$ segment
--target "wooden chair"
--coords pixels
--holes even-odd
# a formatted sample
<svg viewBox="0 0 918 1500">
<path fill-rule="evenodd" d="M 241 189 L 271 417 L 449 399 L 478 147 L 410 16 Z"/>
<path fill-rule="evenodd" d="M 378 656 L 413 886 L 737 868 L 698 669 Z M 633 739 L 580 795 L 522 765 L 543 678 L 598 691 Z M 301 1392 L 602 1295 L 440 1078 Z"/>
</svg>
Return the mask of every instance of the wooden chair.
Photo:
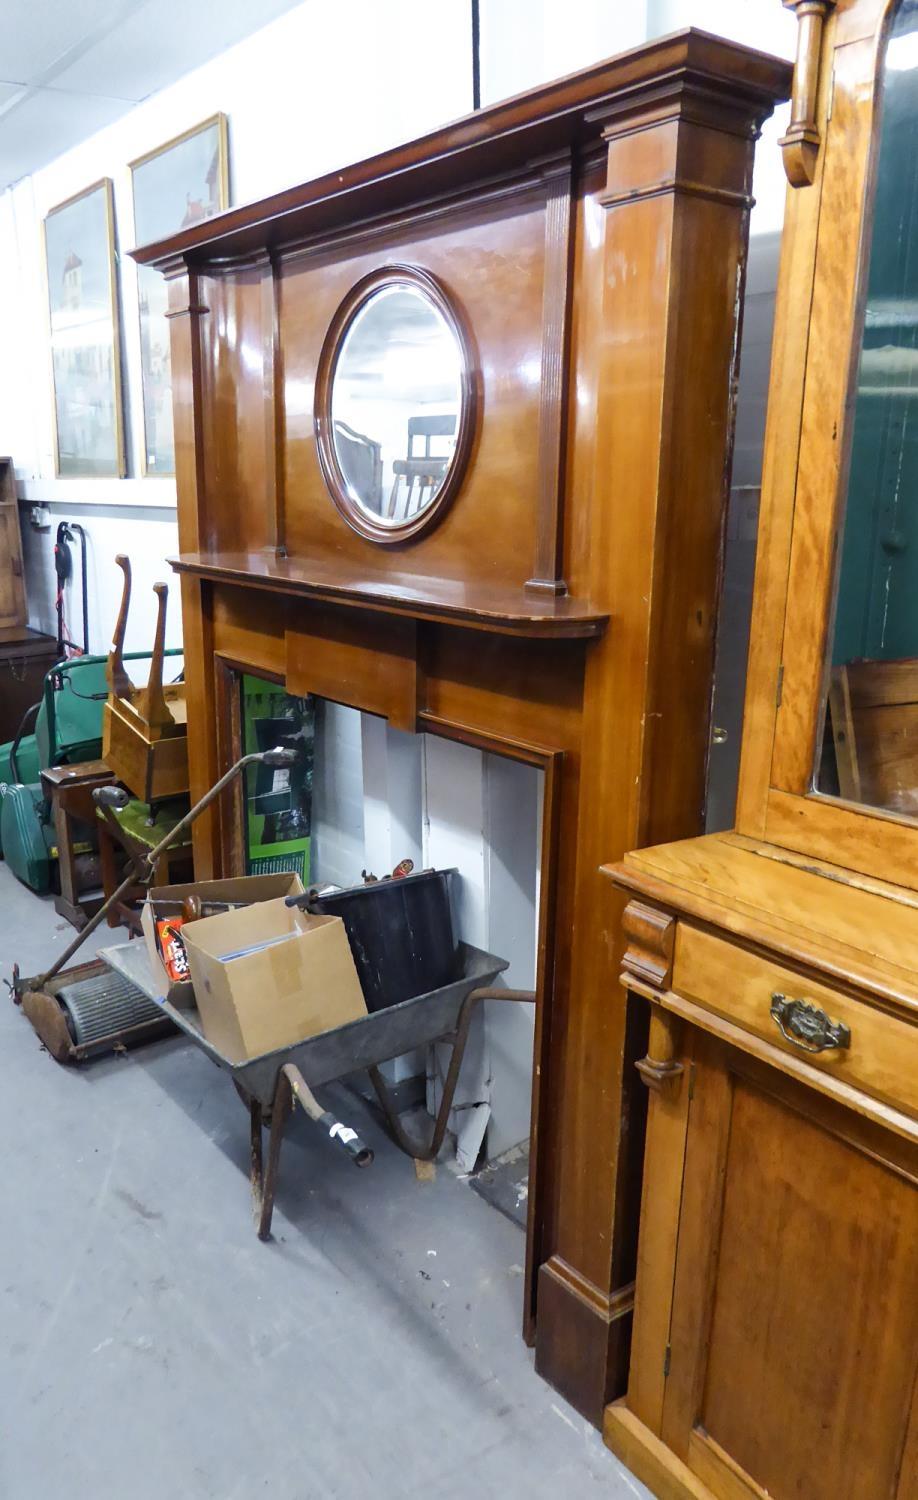
<svg viewBox="0 0 918 1500">
<path fill-rule="evenodd" d="M 847 800 L 910 815 L 918 814 L 918 659 L 886 660 L 856 660 L 832 670 L 829 699 L 840 795 Z"/>
<path fill-rule="evenodd" d="M 406 459 L 393 461 L 394 480 L 389 499 L 388 518 L 407 519 L 421 509 L 426 500 L 433 497 L 439 488 L 450 462 L 450 455 L 432 455 L 431 450 L 432 438 L 453 436 L 456 428 L 456 415 L 414 416 L 408 420 L 408 449 Z M 405 485 L 405 495 L 400 505 L 399 494 L 401 484 Z M 416 451 L 415 443 L 423 439 L 423 452 Z"/>
</svg>

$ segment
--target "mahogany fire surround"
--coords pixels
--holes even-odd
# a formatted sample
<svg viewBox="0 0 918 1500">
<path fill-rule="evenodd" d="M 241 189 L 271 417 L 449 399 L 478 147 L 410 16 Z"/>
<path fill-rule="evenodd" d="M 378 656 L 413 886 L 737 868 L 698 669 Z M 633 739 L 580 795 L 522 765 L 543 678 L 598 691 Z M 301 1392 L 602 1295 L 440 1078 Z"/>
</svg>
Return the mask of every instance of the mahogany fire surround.
<svg viewBox="0 0 918 1500">
<path fill-rule="evenodd" d="M 133 252 L 169 278 L 177 481 L 192 794 L 199 795 L 233 756 L 236 671 L 252 671 L 389 718 L 397 727 L 451 737 L 544 768 L 545 794 L 525 1323 L 540 1372 L 594 1422 L 624 1385 L 628 1357 L 643 1135 L 643 1093 L 632 1065 L 646 1040 L 620 989 L 620 904 L 611 903 L 598 866 L 638 845 L 694 835 L 702 826 L 723 515 L 727 491 L 754 142 L 762 121 L 791 88 L 788 65 L 698 32 L 680 33 L 476 114 L 423 139 Z M 334 313 L 356 281 L 389 263 L 415 265 L 439 280 L 462 315 L 476 353 L 476 425 L 463 483 L 434 528 L 398 546 L 380 547 L 353 532 L 331 501 L 319 464 L 313 418 L 318 361 Z M 237 871 L 242 857 L 239 789 L 194 830 L 198 875 Z"/>
</svg>

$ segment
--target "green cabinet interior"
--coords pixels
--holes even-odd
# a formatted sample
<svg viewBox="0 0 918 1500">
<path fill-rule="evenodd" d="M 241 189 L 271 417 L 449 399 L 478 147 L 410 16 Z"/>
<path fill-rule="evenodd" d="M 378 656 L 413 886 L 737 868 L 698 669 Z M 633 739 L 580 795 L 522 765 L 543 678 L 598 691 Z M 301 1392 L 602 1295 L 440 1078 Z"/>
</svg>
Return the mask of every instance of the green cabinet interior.
<svg viewBox="0 0 918 1500">
<path fill-rule="evenodd" d="M 313 698 L 290 696 L 281 685 L 246 674 L 240 681 L 243 747 L 246 754 L 280 745 L 296 748 L 299 757 L 291 768 L 274 768 L 261 764 L 248 766 L 245 776 L 246 871 L 251 874 L 296 872 L 305 885 L 310 881 L 310 862 L 315 715 Z"/>
</svg>

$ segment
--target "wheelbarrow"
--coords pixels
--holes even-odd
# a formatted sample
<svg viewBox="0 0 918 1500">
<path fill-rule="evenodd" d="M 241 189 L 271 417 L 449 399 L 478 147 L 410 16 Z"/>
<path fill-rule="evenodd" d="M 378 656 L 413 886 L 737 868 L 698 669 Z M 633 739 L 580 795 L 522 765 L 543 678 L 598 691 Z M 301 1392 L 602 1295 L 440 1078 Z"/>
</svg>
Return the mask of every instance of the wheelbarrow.
<svg viewBox="0 0 918 1500">
<path fill-rule="evenodd" d="M 454 978 L 434 990 L 415 995 L 292 1046 L 238 1064 L 226 1058 L 204 1037 L 197 1009 L 180 1010 L 161 995 L 162 978 L 154 973 L 144 944 L 128 943 L 103 950 L 98 961 L 69 970 L 64 967 L 133 884 L 150 885 L 158 858 L 249 764 L 290 765 L 295 752 L 283 747 L 242 756 L 164 837 L 152 851 L 133 858 L 124 880 L 50 968 L 39 976 L 25 977 L 14 964 L 11 993 L 54 1058 L 62 1063 L 79 1061 L 120 1044 L 150 1039 L 173 1024 L 230 1075 L 250 1114 L 252 1191 L 259 1238 L 269 1239 L 283 1133 L 295 1101 L 359 1167 L 369 1165 L 373 1155 L 354 1131 L 320 1106 L 311 1089 L 366 1068 L 397 1146 L 416 1160 L 434 1160 L 442 1145 L 474 1011 L 483 1000 L 534 1003 L 534 992 L 495 988 L 492 983 L 507 966 L 507 961 L 466 944 L 458 944 Z M 427 1143 L 412 1139 L 403 1126 L 379 1070 L 380 1064 L 420 1046 L 452 1040 L 452 1052 L 439 1110 Z M 88 981 L 100 991 L 87 1008 L 85 1035 L 73 1033 L 73 1015 L 65 1016 L 65 992 Z M 127 794 L 105 786 L 92 794 L 102 813 L 108 817 Z M 123 983 L 123 992 L 113 996 L 104 977 L 113 972 Z M 267 1168 L 263 1162 L 263 1126 L 270 1124 Z"/>
<path fill-rule="evenodd" d="M 161 995 L 162 981 L 155 975 L 145 946 L 131 942 L 102 950 L 101 959 L 155 1001 L 176 1027 L 230 1077 L 249 1112 L 251 1139 L 250 1174 L 255 1222 L 260 1240 L 270 1237 L 282 1140 L 295 1103 L 360 1167 L 371 1164 L 374 1155 L 355 1132 L 317 1102 L 311 1090 L 366 1069 L 396 1144 L 415 1160 L 434 1160 L 442 1146 L 475 1008 L 484 1000 L 533 1004 L 534 992 L 495 988 L 493 982 L 508 965 L 504 959 L 462 942 L 457 946 L 456 979 L 438 989 L 405 1000 L 289 1046 L 243 1062 L 230 1061 L 204 1036 L 197 1008 L 179 1009 Z M 380 1064 L 425 1044 L 452 1041 L 452 1052 L 438 1112 L 426 1142 L 414 1139 L 402 1123 L 380 1071 Z M 263 1127 L 269 1125 L 267 1165 L 263 1157 Z"/>
</svg>

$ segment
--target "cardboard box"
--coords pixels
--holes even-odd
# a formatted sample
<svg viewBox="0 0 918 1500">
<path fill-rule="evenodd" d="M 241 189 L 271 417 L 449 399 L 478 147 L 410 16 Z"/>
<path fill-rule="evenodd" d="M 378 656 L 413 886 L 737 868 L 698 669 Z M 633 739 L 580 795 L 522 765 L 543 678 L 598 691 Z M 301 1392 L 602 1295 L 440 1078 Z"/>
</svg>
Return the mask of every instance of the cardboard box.
<svg viewBox="0 0 918 1500">
<path fill-rule="evenodd" d="M 342 919 L 330 916 L 314 916 L 286 906 L 281 899 L 191 922 L 182 929 L 204 1035 L 228 1060 L 239 1062 L 274 1051 L 368 1014 Z"/>
<path fill-rule="evenodd" d="M 178 1009 L 192 1009 L 196 1003 L 192 982 L 176 983 L 170 981 L 156 944 L 153 908 L 158 901 L 181 903 L 187 896 L 196 895 L 203 901 L 241 901 L 262 902 L 305 892 L 298 874 L 282 873 L 150 888 L 141 913 L 141 926 L 154 974 L 162 976 L 163 994 Z"/>
</svg>

